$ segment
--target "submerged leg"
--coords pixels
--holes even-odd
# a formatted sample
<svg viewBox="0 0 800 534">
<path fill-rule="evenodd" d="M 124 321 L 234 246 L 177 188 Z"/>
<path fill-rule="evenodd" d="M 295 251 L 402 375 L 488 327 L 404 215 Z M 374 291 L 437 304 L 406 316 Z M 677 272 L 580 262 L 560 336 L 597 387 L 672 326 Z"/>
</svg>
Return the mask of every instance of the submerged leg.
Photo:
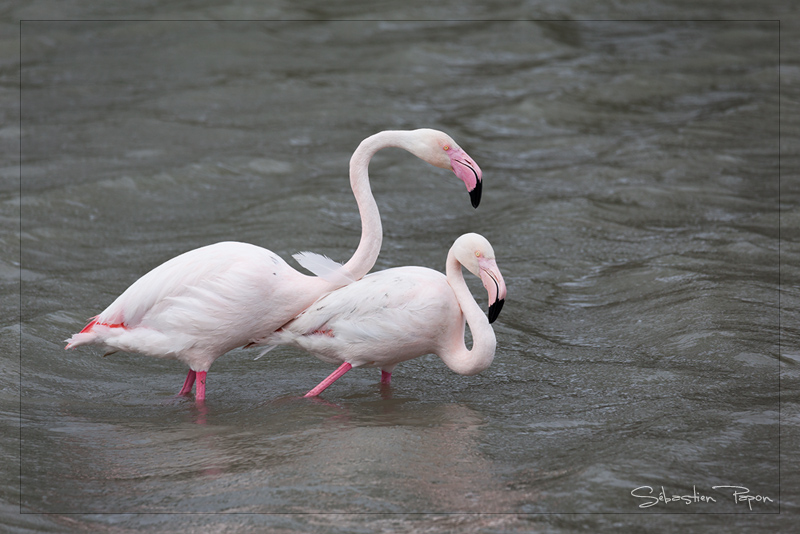
<svg viewBox="0 0 800 534">
<path fill-rule="evenodd" d="M 391 373 L 383 370 L 381 370 L 381 379 L 380 383 L 386 385 L 390 384 L 391 380 Z"/>
<path fill-rule="evenodd" d="M 188 373 L 185 381 L 182 388 L 178 394 L 180 396 L 186 395 L 191 391 L 195 381 L 196 376 L 196 372 L 190 369 Z"/>
<path fill-rule="evenodd" d="M 329 386 L 353 367 L 350 363 L 345 362 L 335 371 L 314 388 L 307 393 L 304 397 L 312 397 L 317 396 L 325 390 Z"/>
<path fill-rule="evenodd" d="M 197 383 L 195 397 L 195 401 L 204 401 L 205 397 L 206 383 L 206 379 L 207 371 L 200 371 L 196 373 L 197 375 Z"/>
</svg>

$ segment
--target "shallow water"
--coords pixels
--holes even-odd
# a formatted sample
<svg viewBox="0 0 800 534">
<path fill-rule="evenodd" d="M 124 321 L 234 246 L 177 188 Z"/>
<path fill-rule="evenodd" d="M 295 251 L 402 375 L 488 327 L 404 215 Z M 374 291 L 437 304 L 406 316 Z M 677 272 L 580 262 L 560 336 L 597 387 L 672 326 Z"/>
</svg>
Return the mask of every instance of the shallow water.
<svg viewBox="0 0 800 534">
<path fill-rule="evenodd" d="M 554 514 L 615 513 L 638 525 L 636 515 L 654 512 L 732 514 L 702 518 L 709 523 L 768 529 L 774 513 L 796 510 L 796 504 L 778 498 L 797 473 L 779 478 L 779 368 L 781 356 L 793 373 L 798 357 L 791 335 L 779 348 L 778 36 L 775 22 L 680 23 L 670 22 L 24 22 L 22 26 L 22 191 L 5 193 L 6 205 L 20 204 L 22 245 L 20 499 L 24 513 L 11 527 L 35 530 L 105 528 L 109 531 L 264 527 L 300 533 L 314 526 L 344 531 L 372 527 L 437 529 L 599 528 L 608 516 L 580 516 L 565 527 Z M 346 176 L 348 158 L 360 140 L 378 130 L 426 127 L 449 132 L 484 169 L 483 201 L 476 211 L 452 174 L 429 167 L 401 151 L 382 151 L 369 168 L 384 226 L 384 245 L 375 270 L 410 263 L 443 270 L 447 249 L 458 235 L 475 230 L 492 241 L 510 293 L 495 327 L 499 347 L 494 364 L 478 377 L 458 377 L 432 355 L 398 366 L 391 388 L 381 388 L 376 370 L 353 370 L 316 400 L 298 398 L 333 369 L 299 350 L 281 348 L 254 362 L 255 350 L 234 350 L 210 369 L 206 406 L 174 397 L 186 372 L 182 365 L 124 353 L 102 358 L 100 349 L 63 350 L 63 341 L 146 271 L 183 251 L 225 239 L 256 243 L 284 256 L 307 249 L 346 261 L 357 245 L 361 226 Z M 630 493 L 645 486 L 674 496 L 699 493 L 714 502 L 651 502 Z M 729 485 L 744 486 L 767 501 L 735 502 Z M 784 279 L 796 281 L 796 252 L 784 250 Z M 483 307 L 485 294 L 476 279 L 469 284 Z M 790 228 L 797 211 L 783 200 Z"/>
</svg>

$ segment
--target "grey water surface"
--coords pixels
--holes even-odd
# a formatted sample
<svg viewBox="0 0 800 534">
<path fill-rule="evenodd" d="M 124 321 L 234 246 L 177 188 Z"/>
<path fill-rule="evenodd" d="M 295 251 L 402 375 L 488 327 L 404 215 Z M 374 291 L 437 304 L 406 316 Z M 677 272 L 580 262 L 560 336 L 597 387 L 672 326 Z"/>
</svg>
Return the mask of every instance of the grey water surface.
<svg viewBox="0 0 800 534">
<path fill-rule="evenodd" d="M 22 513 L 6 523 L 18 531 L 257 531 L 268 526 L 276 532 L 463 529 L 482 532 L 610 528 L 618 521 L 670 530 L 688 513 L 699 523 L 769 532 L 776 512 L 795 513 L 798 505 L 780 498 L 798 484 L 797 473 L 780 474 L 779 375 L 781 359 L 794 371 L 798 347 L 779 343 L 779 191 L 779 170 L 778 27 L 775 21 L 701 22 L 569 21 L 535 22 L 406 22 L 140 21 L 24 21 L 21 26 L 21 195 L 8 190 L 4 198 L 21 209 L 21 432 L 3 440 L 4 455 L 19 455 L 20 479 L 3 484 L 6 496 L 17 490 Z M 64 351 L 64 341 L 140 276 L 176 254 L 217 241 L 236 240 L 270 248 L 296 266 L 290 254 L 307 249 L 344 262 L 357 247 L 361 225 L 347 178 L 348 158 L 362 138 L 381 130 L 423 127 L 446 130 L 484 170 L 483 201 L 476 211 L 456 177 L 396 149 L 379 152 L 369 169 L 384 225 L 384 244 L 375 270 L 411 264 L 442 270 L 449 245 L 463 232 L 480 232 L 493 243 L 509 294 L 495 329 L 499 346 L 493 366 L 476 377 L 457 376 L 431 355 L 398 366 L 391 388 L 380 388 L 378 370 L 352 370 L 315 401 L 300 397 L 333 369 L 300 350 L 281 348 L 255 361 L 258 350 L 234 350 L 211 366 L 206 405 L 175 396 L 187 371 L 180 363 L 120 353 L 103 358 L 99 348 Z M 785 251 L 791 293 L 797 253 Z M 469 285 L 483 308 L 487 297 L 476 278 Z M 733 487 L 747 488 L 754 501 L 735 500 Z M 796 310 L 783 324 L 796 333 Z M 789 223 L 798 213 L 785 202 Z"/>
</svg>

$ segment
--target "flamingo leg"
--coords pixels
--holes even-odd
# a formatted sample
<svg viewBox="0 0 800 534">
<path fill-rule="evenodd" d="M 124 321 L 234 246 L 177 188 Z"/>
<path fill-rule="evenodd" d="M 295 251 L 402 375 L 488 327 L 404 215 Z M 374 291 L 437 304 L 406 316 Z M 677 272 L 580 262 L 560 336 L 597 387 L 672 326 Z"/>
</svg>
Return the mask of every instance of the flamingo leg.
<svg viewBox="0 0 800 534">
<path fill-rule="evenodd" d="M 195 374 L 197 374 L 197 383 L 195 397 L 195 401 L 204 401 L 205 399 L 206 379 L 207 371 L 200 371 Z"/>
<path fill-rule="evenodd" d="M 317 396 L 321 393 L 334 382 L 352 368 L 351 364 L 345 362 L 335 371 L 314 388 L 307 393 L 304 397 L 312 397 Z"/>
<path fill-rule="evenodd" d="M 191 391 L 195 381 L 196 377 L 196 372 L 192 370 L 189 370 L 185 381 L 182 388 L 178 394 L 178 396 L 182 396 L 187 395 Z"/>
<path fill-rule="evenodd" d="M 381 379 L 380 383 L 386 385 L 390 384 L 391 380 L 391 373 L 383 370 L 381 370 Z"/>
</svg>

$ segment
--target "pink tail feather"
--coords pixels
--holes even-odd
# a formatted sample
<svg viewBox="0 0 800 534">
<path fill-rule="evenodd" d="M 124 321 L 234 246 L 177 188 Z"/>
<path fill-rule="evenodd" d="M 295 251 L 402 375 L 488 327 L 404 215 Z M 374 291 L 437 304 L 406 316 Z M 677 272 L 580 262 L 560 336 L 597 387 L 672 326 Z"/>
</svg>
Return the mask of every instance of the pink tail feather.
<svg viewBox="0 0 800 534">
<path fill-rule="evenodd" d="M 105 326 L 109 328 L 124 328 L 126 327 L 124 323 L 118 323 L 110 324 L 98 322 L 98 317 L 96 316 L 91 318 L 89 323 L 77 334 L 73 335 L 70 339 L 66 340 L 67 342 L 65 349 L 68 349 L 85 344 L 94 342 L 97 336 L 93 336 L 94 332 L 94 327 L 98 325 Z"/>
<path fill-rule="evenodd" d="M 81 334 L 89 332 L 94 326 L 97 322 L 97 316 L 91 318 L 89 323 L 79 332 Z"/>
</svg>

